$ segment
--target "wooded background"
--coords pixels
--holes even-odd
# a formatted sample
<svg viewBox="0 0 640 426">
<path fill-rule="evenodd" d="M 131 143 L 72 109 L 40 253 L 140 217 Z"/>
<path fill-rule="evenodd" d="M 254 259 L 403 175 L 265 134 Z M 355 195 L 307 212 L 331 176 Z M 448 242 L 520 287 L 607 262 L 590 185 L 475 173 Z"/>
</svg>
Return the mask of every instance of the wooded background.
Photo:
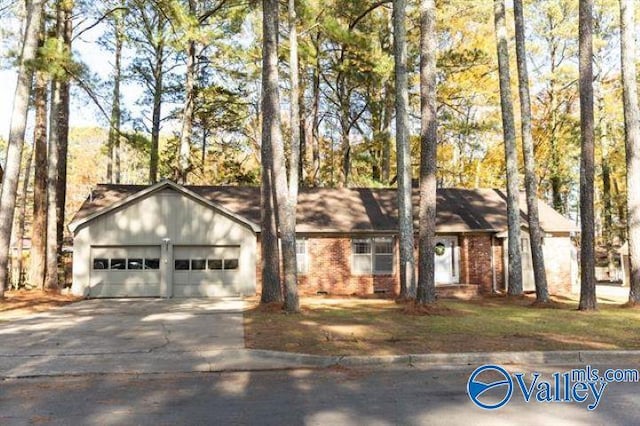
<svg viewBox="0 0 640 426">
<path fill-rule="evenodd" d="M 61 251 L 64 226 L 96 183 L 153 183 L 164 177 L 191 184 L 260 185 L 263 139 L 263 12 L 275 12 L 280 22 L 277 33 L 279 116 L 287 167 L 296 148 L 300 150 L 298 176 L 288 174 L 303 187 L 376 187 L 397 185 L 397 102 L 398 26 L 394 27 L 394 10 L 405 2 L 374 0 L 301 0 L 271 3 L 272 10 L 253 0 L 114 0 L 84 1 L 58 0 L 25 2 L 1 0 L 0 13 L 2 67 L 18 71 L 27 37 L 22 33 L 35 7 L 41 7 L 43 19 L 37 18 L 37 54 L 26 66 L 35 73 L 24 152 L 21 158 L 13 242 L 32 235 L 32 246 L 42 253 L 46 244 Z M 621 70 L 621 4 L 633 4 L 627 0 L 544 0 L 522 2 L 523 24 L 530 107 L 533 178 L 538 196 L 578 223 L 580 212 L 581 128 L 579 72 L 579 5 L 592 4 L 594 173 L 596 265 L 616 265 L 618 247 L 628 238 L 624 109 Z M 500 40 L 498 1 L 440 0 L 435 2 L 435 52 L 424 52 L 421 42 L 421 2 L 406 1 L 406 50 L 407 96 L 406 136 L 412 177 L 420 177 L 421 127 L 420 55 L 436 54 L 437 187 L 506 187 L 505 140 L 504 91 L 510 88 L 516 129 L 520 129 L 522 87 L 519 88 L 513 3 L 507 3 L 504 25 L 505 68 L 498 71 Z M 513 134 L 519 188 L 524 190 L 525 174 L 521 131 Z M 57 224 L 57 241 L 46 240 L 43 204 L 58 205 L 57 214 L 47 213 Z M 42 283 L 44 266 L 32 265 L 27 281 L 36 286 Z M 73 113 L 93 114 L 93 126 L 74 126 Z M 512 77 L 500 88 L 499 77 L 509 70 Z M 2 155 L 9 152 L 3 139 Z"/>
</svg>

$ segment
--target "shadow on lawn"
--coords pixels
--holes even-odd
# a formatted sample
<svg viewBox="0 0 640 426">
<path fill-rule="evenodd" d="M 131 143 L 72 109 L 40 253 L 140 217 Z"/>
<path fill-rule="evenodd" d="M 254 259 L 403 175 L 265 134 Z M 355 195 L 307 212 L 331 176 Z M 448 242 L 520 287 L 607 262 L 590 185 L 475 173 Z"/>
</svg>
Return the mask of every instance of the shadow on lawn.
<svg viewBox="0 0 640 426">
<path fill-rule="evenodd" d="M 640 348 L 640 337 L 633 326 L 640 318 L 636 311 L 609 305 L 594 313 L 578 312 L 575 301 L 556 297 L 551 304 L 534 305 L 535 298 L 529 296 L 521 297 L 492 296 L 466 301 L 442 300 L 434 307 L 421 308 L 405 303 L 399 304 L 389 300 L 378 301 L 354 299 L 304 298 L 301 303 L 303 307 L 301 314 L 286 315 L 278 309 L 269 311 L 257 306 L 245 312 L 245 337 L 247 346 L 253 348 L 313 353 L 323 355 L 381 355 L 418 353 L 457 352 L 632 349 Z"/>
</svg>

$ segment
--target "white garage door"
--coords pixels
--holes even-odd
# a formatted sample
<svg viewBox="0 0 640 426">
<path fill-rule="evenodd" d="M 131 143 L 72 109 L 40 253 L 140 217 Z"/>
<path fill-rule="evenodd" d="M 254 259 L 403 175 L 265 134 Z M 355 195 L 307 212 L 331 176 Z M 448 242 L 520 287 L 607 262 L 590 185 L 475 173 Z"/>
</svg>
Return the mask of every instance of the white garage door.
<svg viewBox="0 0 640 426">
<path fill-rule="evenodd" d="M 173 297 L 199 297 L 228 296 L 238 294 L 237 287 L 240 267 L 239 262 L 240 246 L 174 246 Z"/>
<path fill-rule="evenodd" d="M 125 246 L 97 247 L 93 246 L 91 252 L 90 297 L 156 297 L 161 296 L 160 283 L 160 246 Z"/>
</svg>

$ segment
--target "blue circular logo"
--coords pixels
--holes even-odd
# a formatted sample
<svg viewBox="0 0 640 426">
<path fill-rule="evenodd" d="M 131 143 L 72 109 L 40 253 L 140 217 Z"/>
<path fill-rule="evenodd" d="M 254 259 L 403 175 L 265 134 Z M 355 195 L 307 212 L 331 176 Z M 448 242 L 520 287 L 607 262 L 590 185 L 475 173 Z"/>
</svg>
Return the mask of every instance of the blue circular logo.
<svg viewBox="0 0 640 426">
<path fill-rule="evenodd" d="M 472 402 L 481 408 L 491 410 L 499 408 L 509 402 L 513 392 L 513 382 L 511 377 L 505 369 L 496 365 L 483 365 L 475 370 L 470 376 L 467 385 L 467 392 Z M 482 377 L 477 377 L 483 374 L 492 380 L 483 382 Z M 488 390 L 497 389 L 489 394 L 486 394 Z"/>
</svg>

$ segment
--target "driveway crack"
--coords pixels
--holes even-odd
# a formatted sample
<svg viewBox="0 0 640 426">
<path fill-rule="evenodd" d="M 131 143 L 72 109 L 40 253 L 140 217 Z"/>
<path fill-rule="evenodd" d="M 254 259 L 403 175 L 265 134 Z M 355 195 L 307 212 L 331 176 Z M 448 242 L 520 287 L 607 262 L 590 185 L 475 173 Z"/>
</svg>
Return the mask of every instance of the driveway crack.
<svg viewBox="0 0 640 426">
<path fill-rule="evenodd" d="M 164 343 L 160 345 L 151 347 L 148 351 L 150 353 L 165 348 L 171 343 L 170 338 L 170 334 L 171 334 L 170 330 L 166 327 L 165 323 L 160 323 L 161 327 L 162 327 L 163 333 Z"/>
</svg>

